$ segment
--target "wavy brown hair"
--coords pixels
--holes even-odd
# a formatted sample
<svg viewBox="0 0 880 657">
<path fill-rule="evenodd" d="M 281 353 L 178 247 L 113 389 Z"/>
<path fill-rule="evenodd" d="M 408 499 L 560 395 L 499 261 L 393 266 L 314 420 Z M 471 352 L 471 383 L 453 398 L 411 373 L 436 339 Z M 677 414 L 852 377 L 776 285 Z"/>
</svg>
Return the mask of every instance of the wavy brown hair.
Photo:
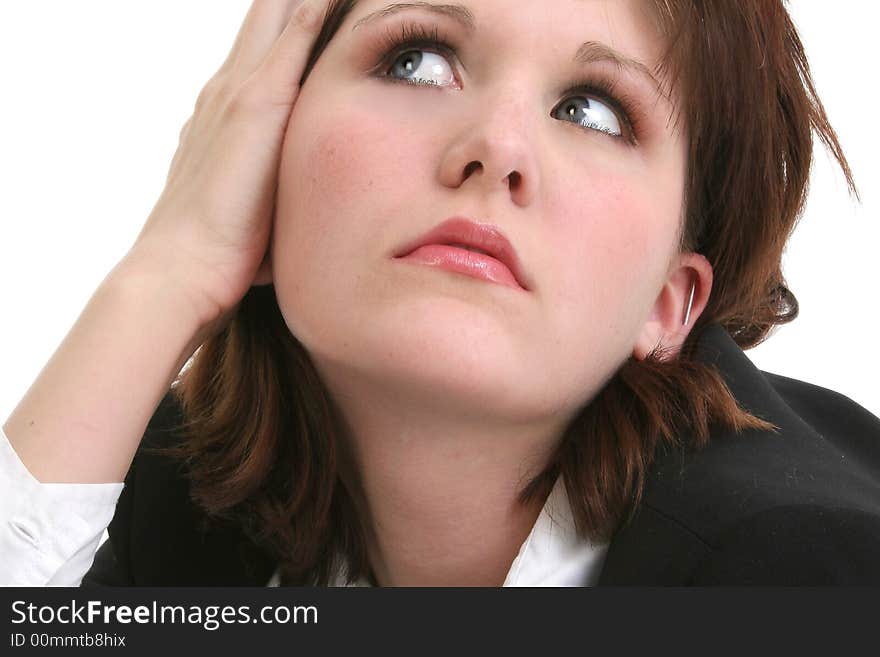
<svg viewBox="0 0 880 657">
<path fill-rule="evenodd" d="M 803 46 L 782 1 L 776 0 L 648 0 L 648 5 L 667 46 L 655 72 L 669 82 L 670 96 L 677 99 L 673 120 L 683 123 L 689 144 L 680 249 L 704 254 L 714 269 L 711 297 L 678 355 L 670 359 L 657 349 L 641 362 L 631 357 L 568 426 L 546 468 L 522 489 L 519 499 L 524 504 L 548 494 L 558 476 L 562 476 L 580 535 L 606 541 L 632 516 L 639 503 L 647 471 L 659 445 L 699 448 L 707 443 L 713 426 L 739 430 L 776 428 L 739 407 L 716 368 L 695 358 L 695 346 L 708 323 L 720 323 L 743 349 L 763 341 L 773 326 L 794 320 L 799 308 L 781 273 L 781 253 L 804 207 L 812 159 L 812 133 L 816 134 L 840 164 L 852 193 L 859 197 L 849 167 L 814 87 Z M 205 341 L 171 387 L 183 413 L 179 445 L 163 452 L 185 461 L 193 498 L 209 516 L 238 523 L 250 538 L 277 557 L 284 584 L 327 585 L 341 555 L 349 581 L 370 574 L 364 532 L 351 495 L 340 475 L 345 461 L 345 434 L 340 414 L 301 343 L 290 333 L 277 304 L 272 285 L 251 288 L 223 328 Z M 303 76 L 302 82 L 357 0 L 339 0 L 331 3 Z"/>
</svg>

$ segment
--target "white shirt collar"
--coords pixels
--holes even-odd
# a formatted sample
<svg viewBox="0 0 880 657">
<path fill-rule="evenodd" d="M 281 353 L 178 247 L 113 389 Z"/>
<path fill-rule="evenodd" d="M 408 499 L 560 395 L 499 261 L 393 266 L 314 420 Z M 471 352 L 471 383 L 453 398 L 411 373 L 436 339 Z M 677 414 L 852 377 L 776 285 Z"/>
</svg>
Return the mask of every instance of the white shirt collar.
<svg viewBox="0 0 880 657">
<path fill-rule="evenodd" d="M 572 512 L 561 475 L 556 482 L 530 533 L 523 543 L 507 574 L 503 587 L 544 587 L 591 586 L 597 583 L 609 544 L 596 544 L 580 539 L 576 534 Z M 329 586 L 353 586 L 370 587 L 369 583 L 364 577 L 352 584 L 346 584 L 340 569 Z M 278 586 L 281 580 L 277 570 L 266 586 Z"/>
</svg>

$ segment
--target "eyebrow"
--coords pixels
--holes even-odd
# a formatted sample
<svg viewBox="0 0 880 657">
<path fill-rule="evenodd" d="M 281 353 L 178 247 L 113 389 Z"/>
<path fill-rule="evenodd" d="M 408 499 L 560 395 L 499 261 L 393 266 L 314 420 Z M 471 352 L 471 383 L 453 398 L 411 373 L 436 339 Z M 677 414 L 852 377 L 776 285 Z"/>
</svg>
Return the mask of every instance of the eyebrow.
<svg viewBox="0 0 880 657">
<path fill-rule="evenodd" d="M 572 63 L 586 65 L 597 62 L 605 62 L 613 64 L 620 70 L 626 70 L 648 79 L 653 86 L 665 97 L 662 87 L 647 65 L 638 60 L 623 54 L 603 43 L 596 41 L 587 41 L 578 48 Z M 476 23 L 473 13 L 465 6 L 458 4 L 436 4 L 429 2 L 408 2 L 406 3 L 395 3 L 370 13 L 356 22 L 351 31 L 365 24 L 406 10 L 422 9 L 435 14 L 448 16 L 457 22 L 469 33 L 476 31 Z"/>
<path fill-rule="evenodd" d="M 646 64 L 638 60 L 618 52 L 606 44 L 596 41 L 586 41 L 580 46 L 573 59 L 574 63 L 587 64 L 595 62 L 607 62 L 613 64 L 620 70 L 627 70 L 648 79 L 657 90 L 665 96 L 660 84 Z"/>
<path fill-rule="evenodd" d="M 382 9 L 372 12 L 356 22 L 352 29 L 352 31 L 363 25 L 378 19 L 409 9 L 423 9 L 432 13 L 446 15 L 457 21 L 470 33 L 476 29 L 476 23 L 472 12 L 463 5 L 451 4 L 435 4 L 428 2 L 413 2 L 409 3 L 394 3 Z"/>
</svg>

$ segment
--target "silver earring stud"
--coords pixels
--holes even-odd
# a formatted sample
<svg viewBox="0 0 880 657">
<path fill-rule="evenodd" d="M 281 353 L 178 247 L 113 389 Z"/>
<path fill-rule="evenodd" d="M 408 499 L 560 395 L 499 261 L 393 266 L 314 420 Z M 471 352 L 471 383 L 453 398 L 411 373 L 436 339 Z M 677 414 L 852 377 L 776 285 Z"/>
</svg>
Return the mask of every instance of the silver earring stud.
<svg viewBox="0 0 880 657">
<path fill-rule="evenodd" d="M 695 291 L 695 281 L 694 281 L 691 288 L 687 307 L 686 312 L 683 323 L 684 327 L 688 324 L 692 305 L 693 300 Z"/>
</svg>

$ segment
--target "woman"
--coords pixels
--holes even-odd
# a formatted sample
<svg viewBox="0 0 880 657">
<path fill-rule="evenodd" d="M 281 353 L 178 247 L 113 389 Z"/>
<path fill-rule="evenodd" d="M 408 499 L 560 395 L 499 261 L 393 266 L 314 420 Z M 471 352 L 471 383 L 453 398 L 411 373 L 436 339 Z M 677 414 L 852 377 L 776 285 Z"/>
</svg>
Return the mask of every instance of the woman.
<svg viewBox="0 0 880 657">
<path fill-rule="evenodd" d="M 112 518 L 109 541 L 84 581 L 94 583 L 367 583 L 376 585 L 823 582 L 880 581 L 872 556 L 880 546 L 878 419 L 834 393 L 756 371 L 741 353 L 798 312 L 779 269 L 782 249 L 803 203 L 814 129 L 837 158 L 854 192 L 852 175 L 814 91 L 796 33 L 780 3 L 579 3 L 453 5 L 308 0 L 301 2 L 255 2 L 229 57 L 203 91 L 171 166 L 167 186 L 132 249 L 101 285 L 72 333 L 3 427 L 11 445 L 3 462 L 30 495 L 47 501 L 29 516 L 10 503 L 7 541 L 25 573 L 43 583 L 79 582 L 89 568 L 100 531 Z M 51 515 L 50 491 L 25 476 L 44 482 L 104 483 L 94 503 L 82 485 L 66 490 L 99 516 L 92 527 L 63 506 L 72 528 Z M 170 392 L 167 388 L 199 346 L 194 360 Z M 84 385 L 83 363 L 102 376 Z"/>
</svg>

